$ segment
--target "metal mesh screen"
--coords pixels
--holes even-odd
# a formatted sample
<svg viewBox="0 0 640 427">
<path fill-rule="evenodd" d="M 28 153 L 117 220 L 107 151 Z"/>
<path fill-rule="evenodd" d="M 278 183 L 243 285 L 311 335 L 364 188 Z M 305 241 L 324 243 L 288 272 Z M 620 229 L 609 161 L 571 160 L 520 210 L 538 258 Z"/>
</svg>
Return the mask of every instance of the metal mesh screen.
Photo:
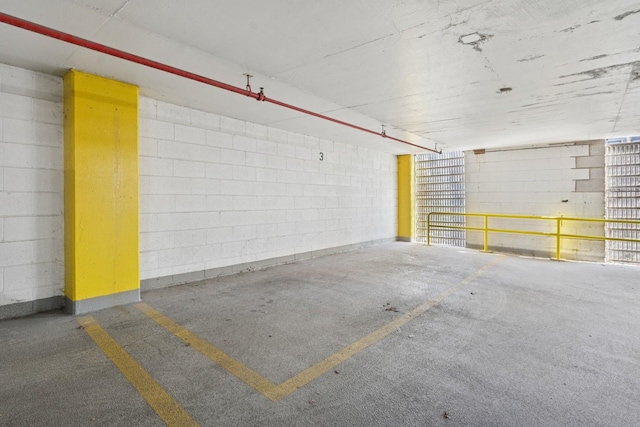
<svg viewBox="0 0 640 427">
<path fill-rule="evenodd" d="M 640 220 L 640 142 L 626 142 L 631 139 L 613 143 L 608 141 L 606 152 L 606 211 L 607 219 L 619 219 Z M 640 264 L 640 244 L 633 242 L 606 241 L 606 262 Z M 635 224 L 607 224 L 606 231 L 608 237 L 640 239 L 640 228 Z"/>
<path fill-rule="evenodd" d="M 416 218 L 416 241 L 427 243 L 427 216 L 429 212 L 465 212 L 465 185 L 464 152 L 449 152 L 447 153 L 417 155 L 415 160 Z M 438 244 L 464 247 L 466 243 L 466 234 L 464 230 L 453 230 L 431 229 L 431 243 Z M 431 222 L 443 225 L 464 226 L 465 220 L 464 216 L 449 215 L 433 217 Z"/>
</svg>

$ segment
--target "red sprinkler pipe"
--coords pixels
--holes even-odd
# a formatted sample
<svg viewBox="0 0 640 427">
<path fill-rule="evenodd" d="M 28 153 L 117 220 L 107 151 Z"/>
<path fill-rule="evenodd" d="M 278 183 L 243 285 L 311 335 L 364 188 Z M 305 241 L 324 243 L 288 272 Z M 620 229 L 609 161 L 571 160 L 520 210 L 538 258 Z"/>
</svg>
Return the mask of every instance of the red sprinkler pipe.
<svg viewBox="0 0 640 427">
<path fill-rule="evenodd" d="M 369 133 L 422 149 L 440 154 L 441 152 L 390 136 L 384 132 L 378 132 L 289 104 L 266 97 L 262 90 L 258 93 L 254 93 L 249 90 L 231 85 L 193 73 L 142 57 L 66 33 L 28 21 L 0 12 L 0 21 L 7 24 L 49 37 L 125 60 L 176 75 L 222 89 L 253 98 L 259 101 L 265 101 L 286 108 Z"/>
</svg>

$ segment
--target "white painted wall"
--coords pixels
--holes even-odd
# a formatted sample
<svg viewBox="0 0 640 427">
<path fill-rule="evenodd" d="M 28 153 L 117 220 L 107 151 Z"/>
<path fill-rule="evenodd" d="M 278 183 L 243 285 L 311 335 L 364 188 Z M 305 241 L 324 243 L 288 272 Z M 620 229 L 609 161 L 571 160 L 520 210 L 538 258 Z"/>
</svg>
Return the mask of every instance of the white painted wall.
<svg viewBox="0 0 640 427">
<path fill-rule="evenodd" d="M 301 254 L 337 247 L 394 238 L 396 234 L 397 163 L 395 155 L 279 130 L 141 97 L 140 140 L 141 279 L 173 276 Z"/>
<path fill-rule="evenodd" d="M 140 139 L 141 279 L 166 277 L 299 254 L 317 253 L 324 249 L 394 238 L 396 231 L 396 159 L 394 155 L 346 144 L 320 140 L 173 105 L 141 97 Z M 64 281 L 63 188 L 63 123 L 62 82 L 60 78 L 0 64 L 0 306 L 63 296 Z"/>
<path fill-rule="evenodd" d="M 64 288 L 63 245 L 63 125 L 62 79 L 0 64 L 0 306 L 10 304 L 60 296 Z"/>
<path fill-rule="evenodd" d="M 477 154 L 470 151 L 465 153 L 466 181 L 466 211 L 470 212 L 600 218 L 604 218 L 604 141 L 591 141 L 559 146 L 542 146 L 525 149 L 506 149 Z M 553 238 L 492 233 L 490 237 L 490 247 L 530 255 L 555 257 L 555 242 Z M 604 246 L 602 242 L 563 239 L 561 243 L 563 259 L 602 260 L 604 256 Z M 489 225 L 498 228 L 523 228 L 535 231 L 555 231 L 555 224 L 551 222 L 523 221 L 492 219 Z M 565 220 L 562 230 L 568 233 L 603 235 L 603 224 L 571 223 Z M 472 247 L 482 247 L 483 233 L 467 232 L 467 244 Z M 469 219 L 468 226 L 482 226 L 481 221 Z"/>
</svg>

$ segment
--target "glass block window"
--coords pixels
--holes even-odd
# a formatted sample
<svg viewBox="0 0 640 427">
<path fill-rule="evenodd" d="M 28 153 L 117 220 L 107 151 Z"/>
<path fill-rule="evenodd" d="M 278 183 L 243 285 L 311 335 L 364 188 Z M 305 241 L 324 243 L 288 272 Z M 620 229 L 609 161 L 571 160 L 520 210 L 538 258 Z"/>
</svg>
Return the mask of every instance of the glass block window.
<svg viewBox="0 0 640 427">
<path fill-rule="evenodd" d="M 416 219 L 416 241 L 427 243 L 427 216 L 429 212 L 465 212 L 465 179 L 464 152 L 448 152 L 440 154 L 430 154 L 416 155 L 415 161 Z M 431 244 L 458 246 L 464 247 L 466 243 L 466 235 L 465 230 L 455 230 L 431 229 Z M 438 224 L 465 226 L 465 217 L 456 215 L 432 217 Z"/>
<path fill-rule="evenodd" d="M 630 137 L 607 140 L 606 157 L 606 215 L 608 219 L 640 220 L 640 137 Z M 606 262 L 640 265 L 640 243 L 631 242 L 606 241 Z M 606 231 L 608 237 L 640 239 L 640 226 L 633 224 L 607 224 Z"/>
</svg>

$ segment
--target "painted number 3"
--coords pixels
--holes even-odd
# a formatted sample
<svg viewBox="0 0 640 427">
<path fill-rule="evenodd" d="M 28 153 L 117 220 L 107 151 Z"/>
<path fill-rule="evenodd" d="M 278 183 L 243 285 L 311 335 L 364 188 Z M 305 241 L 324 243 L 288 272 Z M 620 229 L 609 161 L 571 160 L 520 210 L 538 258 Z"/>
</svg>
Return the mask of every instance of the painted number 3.
<svg viewBox="0 0 640 427">
<path fill-rule="evenodd" d="M 319 160 L 322 161 L 324 160 L 324 156 L 323 152 L 320 152 L 319 155 Z"/>
</svg>

